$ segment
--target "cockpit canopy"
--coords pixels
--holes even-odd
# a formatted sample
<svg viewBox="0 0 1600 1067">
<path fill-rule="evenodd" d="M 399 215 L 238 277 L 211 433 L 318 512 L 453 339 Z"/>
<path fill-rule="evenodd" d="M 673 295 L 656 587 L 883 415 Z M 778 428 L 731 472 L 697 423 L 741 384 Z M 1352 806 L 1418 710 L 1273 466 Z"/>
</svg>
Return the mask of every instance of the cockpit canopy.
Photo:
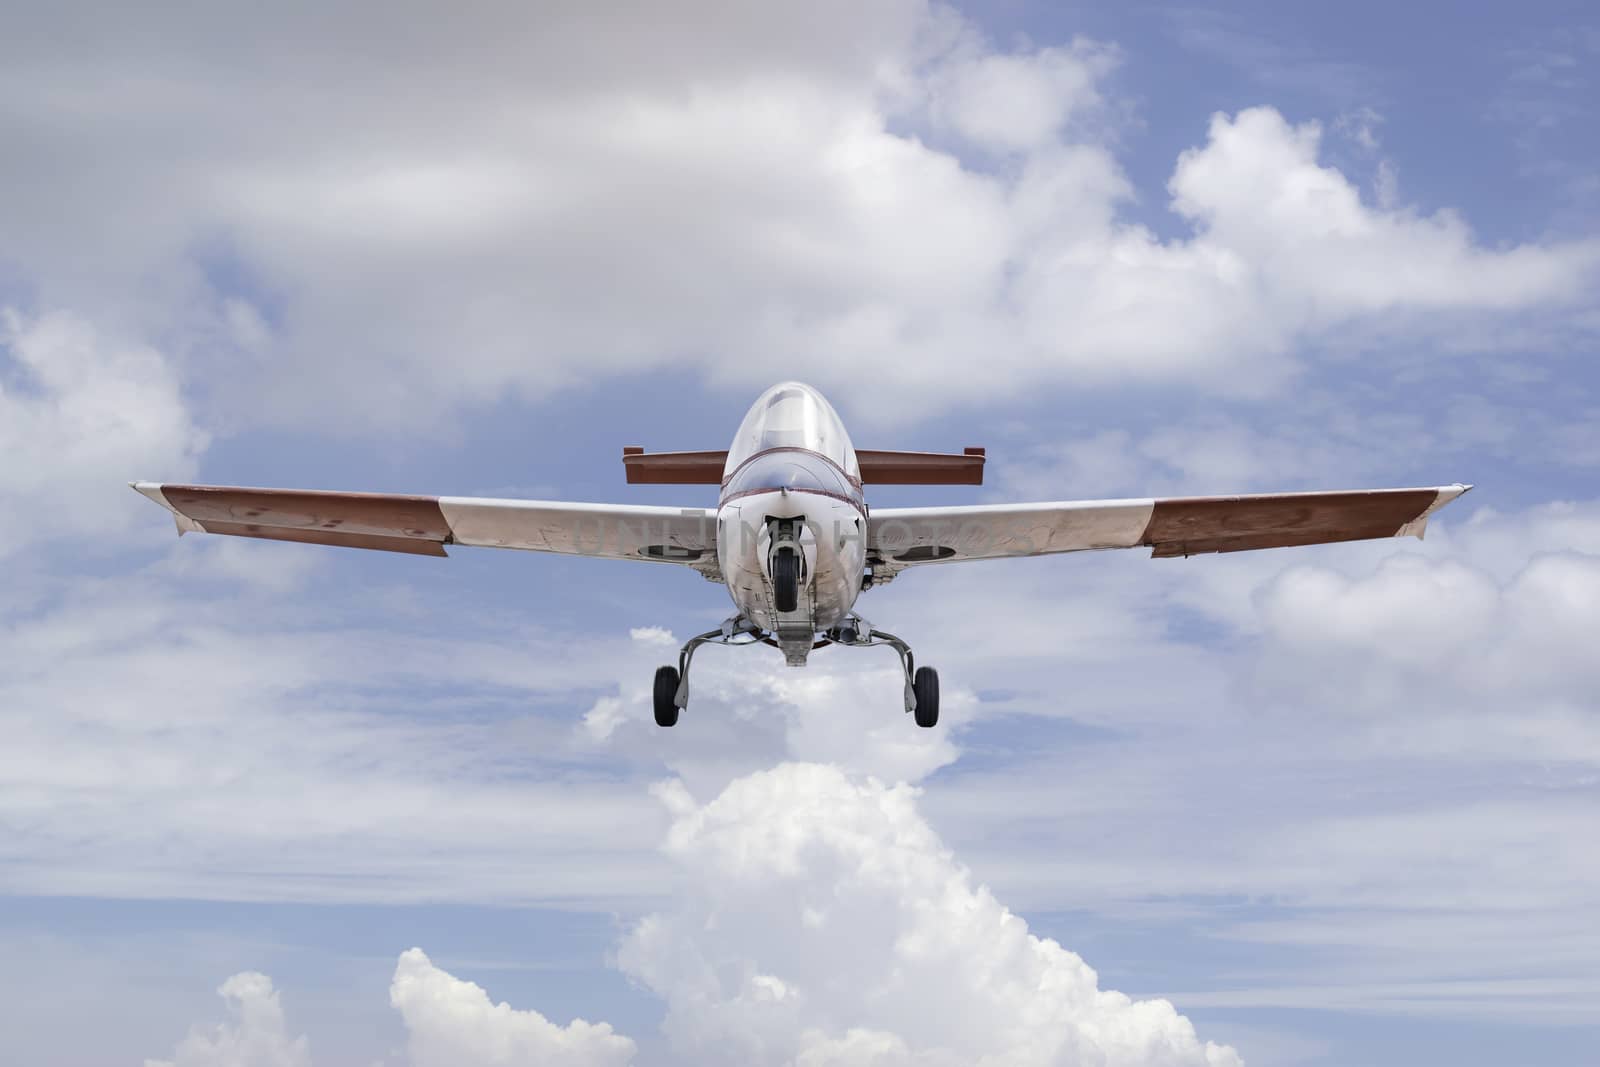
<svg viewBox="0 0 1600 1067">
<path fill-rule="evenodd" d="M 804 448 L 824 455 L 859 481 L 860 473 L 853 447 L 838 415 L 822 395 L 811 387 L 797 382 L 785 382 L 770 388 L 757 399 L 743 420 L 730 447 L 724 471 L 725 477 L 751 456 L 768 449 L 788 447 Z"/>
</svg>

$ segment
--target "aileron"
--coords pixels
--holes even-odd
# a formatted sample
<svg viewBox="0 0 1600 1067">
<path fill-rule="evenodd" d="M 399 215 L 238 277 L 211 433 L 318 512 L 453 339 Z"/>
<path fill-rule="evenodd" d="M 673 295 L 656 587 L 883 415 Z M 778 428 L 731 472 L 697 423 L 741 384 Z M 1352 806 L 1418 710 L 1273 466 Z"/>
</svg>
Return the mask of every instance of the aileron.
<svg viewBox="0 0 1600 1067">
<path fill-rule="evenodd" d="M 1401 535 L 1438 506 L 1440 496 L 1456 487 L 1332 492 L 1314 492 L 1225 497 L 1177 498 L 1156 501 L 1141 543 L 1152 547 L 1154 557 L 1172 557 L 1385 538 Z"/>
</svg>

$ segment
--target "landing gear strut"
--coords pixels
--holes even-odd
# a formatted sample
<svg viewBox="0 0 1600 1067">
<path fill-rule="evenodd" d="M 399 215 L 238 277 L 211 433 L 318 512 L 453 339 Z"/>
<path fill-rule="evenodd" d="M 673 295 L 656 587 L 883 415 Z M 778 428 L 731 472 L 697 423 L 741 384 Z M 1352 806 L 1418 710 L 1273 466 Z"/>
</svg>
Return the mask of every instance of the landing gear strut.
<svg viewBox="0 0 1600 1067">
<path fill-rule="evenodd" d="M 939 685 L 937 673 L 932 667 L 916 667 L 913 654 L 908 644 L 895 635 L 876 629 L 858 616 L 851 616 L 844 624 L 826 634 L 833 643 L 855 647 L 870 647 L 878 645 L 888 645 L 896 650 L 901 660 L 905 680 L 904 695 L 905 711 L 912 714 L 918 727 L 931 728 L 938 724 L 939 712 Z"/>
<path fill-rule="evenodd" d="M 676 725 L 681 710 L 687 706 L 689 695 L 688 675 L 694 652 L 703 644 L 714 643 L 735 646 L 769 642 L 752 622 L 740 616 L 726 620 L 718 629 L 691 638 L 681 649 L 678 667 L 667 665 L 658 668 L 655 676 L 653 694 L 655 719 L 658 726 L 665 728 Z"/>
<path fill-rule="evenodd" d="M 813 647 L 834 644 L 853 647 L 891 646 L 901 659 L 904 677 L 904 707 L 919 727 L 930 728 L 938 725 L 940 693 L 937 672 L 931 667 L 916 667 L 910 646 L 895 635 L 874 629 L 865 620 L 852 615 L 841 625 L 819 636 Z M 665 665 L 656 670 L 653 691 L 655 721 L 662 728 L 674 726 L 689 700 L 689 670 L 695 651 L 705 643 L 740 647 L 753 644 L 768 644 L 779 648 L 777 640 L 740 615 L 725 621 L 720 628 L 690 638 L 681 649 L 678 666 Z"/>
</svg>

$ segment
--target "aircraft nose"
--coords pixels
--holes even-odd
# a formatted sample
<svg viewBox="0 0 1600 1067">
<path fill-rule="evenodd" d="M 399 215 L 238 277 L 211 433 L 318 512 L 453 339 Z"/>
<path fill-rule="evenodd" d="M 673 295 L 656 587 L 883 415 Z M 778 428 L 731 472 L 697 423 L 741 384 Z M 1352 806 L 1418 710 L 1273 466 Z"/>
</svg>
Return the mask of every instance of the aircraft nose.
<svg viewBox="0 0 1600 1067">
<path fill-rule="evenodd" d="M 776 494 L 769 506 L 769 513 L 776 518 L 796 518 L 804 515 L 806 510 L 804 495 L 790 492 L 788 487 L 780 486 L 775 490 Z"/>
<path fill-rule="evenodd" d="M 779 452 L 758 457 L 741 467 L 733 476 L 725 488 L 725 494 L 730 496 L 754 493 L 785 493 L 791 498 L 821 491 L 830 495 L 847 496 L 851 488 L 840 472 L 822 457 L 796 452 Z"/>
</svg>

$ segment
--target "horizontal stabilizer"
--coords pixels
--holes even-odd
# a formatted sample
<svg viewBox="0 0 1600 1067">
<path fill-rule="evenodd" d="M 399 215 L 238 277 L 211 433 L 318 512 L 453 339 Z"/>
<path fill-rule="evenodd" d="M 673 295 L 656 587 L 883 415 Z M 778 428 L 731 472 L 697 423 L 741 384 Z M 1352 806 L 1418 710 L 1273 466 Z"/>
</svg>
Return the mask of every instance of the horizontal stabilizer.
<svg viewBox="0 0 1600 1067">
<path fill-rule="evenodd" d="M 857 453 L 863 484 L 940 485 L 982 485 L 986 451 L 979 447 L 967 447 L 960 454 L 905 451 L 861 450 Z"/>
<path fill-rule="evenodd" d="M 689 484 L 720 485 L 728 454 L 726 450 L 646 453 L 642 447 L 628 446 L 622 450 L 628 484 Z"/>
<path fill-rule="evenodd" d="M 859 450 L 857 454 L 862 484 L 941 485 L 982 485 L 986 450 L 970 446 L 959 453 L 876 450 Z M 628 446 L 622 450 L 628 484 L 692 484 L 721 485 L 727 458 L 727 451 L 690 451 L 647 453 L 642 447 Z"/>
</svg>

